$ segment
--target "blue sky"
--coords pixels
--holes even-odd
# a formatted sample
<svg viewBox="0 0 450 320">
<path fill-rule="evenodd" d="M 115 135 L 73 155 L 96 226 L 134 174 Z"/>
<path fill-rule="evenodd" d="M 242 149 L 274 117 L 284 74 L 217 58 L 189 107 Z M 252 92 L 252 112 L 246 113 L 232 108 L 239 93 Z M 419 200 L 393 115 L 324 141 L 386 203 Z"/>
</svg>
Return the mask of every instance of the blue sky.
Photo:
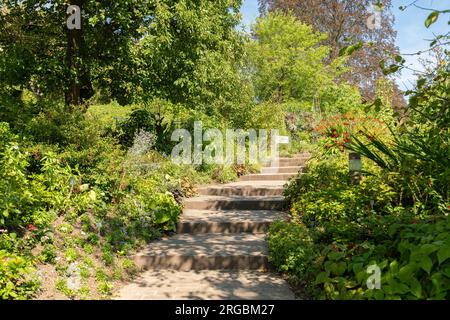
<svg viewBox="0 0 450 320">
<path fill-rule="evenodd" d="M 441 34 L 449 31 L 449 27 L 448 23 L 450 15 L 442 15 L 438 21 L 428 29 L 425 27 L 424 22 L 431 11 L 425 11 L 414 7 L 410 7 L 405 11 L 399 11 L 399 6 L 411 4 L 412 0 L 393 0 L 393 13 L 395 17 L 395 23 L 394 28 L 397 32 L 397 38 L 396 43 L 399 48 L 401 53 L 407 54 L 417 52 L 429 48 L 429 43 L 426 39 L 432 39 L 434 34 Z M 258 15 L 258 0 L 245 0 L 241 10 L 243 18 L 242 24 L 247 27 L 253 22 Z M 450 6 L 450 0 L 420 0 L 416 3 L 423 7 L 437 9 L 448 9 Z M 415 77 L 412 71 L 404 70 L 397 80 L 400 88 L 405 89 L 412 88 Z M 407 65 L 414 69 L 420 69 L 420 64 L 417 56 L 404 56 L 407 62 Z"/>
</svg>

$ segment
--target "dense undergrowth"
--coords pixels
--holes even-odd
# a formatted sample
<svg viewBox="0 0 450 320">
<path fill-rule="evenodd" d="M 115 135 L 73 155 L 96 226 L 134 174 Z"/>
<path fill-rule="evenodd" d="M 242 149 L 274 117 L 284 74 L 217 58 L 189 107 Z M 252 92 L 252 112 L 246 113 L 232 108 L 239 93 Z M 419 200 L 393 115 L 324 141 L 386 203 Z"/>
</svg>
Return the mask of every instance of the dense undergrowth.
<svg viewBox="0 0 450 320">
<path fill-rule="evenodd" d="M 136 269 L 129 256 L 143 245 L 165 233 L 174 231 L 181 209 L 181 198 L 195 195 L 195 186 L 215 181 L 223 183 L 235 180 L 252 168 L 248 166 L 229 166 L 211 165 L 207 166 L 175 165 L 164 151 L 170 146 L 170 136 L 162 134 L 158 142 L 150 114 L 145 108 L 106 105 L 92 107 L 87 113 L 76 116 L 65 113 L 63 107 L 59 115 L 38 115 L 24 128 L 33 132 L 32 140 L 18 136 L 6 122 L 0 124 L 0 194 L 0 229 L 1 266 L 0 271 L 0 296 L 4 299 L 22 299 L 32 297 L 60 297 L 81 298 L 106 297 L 112 293 L 114 285 L 132 276 Z M 113 116 L 112 110 L 118 110 L 117 116 Z"/>
<path fill-rule="evenodd" d="M 350 115 L 333 116 L 319 122 L 315 130 L 320 134 L 313 157 L 308 163 L 304 173 L 288 184 L 285 193 L 291 205 L 291 222 L 279 222 L 272 226 L 269 238 L 271 260 L 280 271 L 288 273 L 292 281 L 301 288 L 302 294 L 318 299 L 450 299 L 450 217 L 449 184 L 450 180 L 449 161 L 450 148 L 449 73 L 441 69 L 432 82 L 411 93 L 408 116 L 399 122 L 395 117 L 372 121 Z M 360 185 L 352 183 L 348 166 L 348 154 L 351 150 L 363 155 L 363 170 Z"/>
</svg>

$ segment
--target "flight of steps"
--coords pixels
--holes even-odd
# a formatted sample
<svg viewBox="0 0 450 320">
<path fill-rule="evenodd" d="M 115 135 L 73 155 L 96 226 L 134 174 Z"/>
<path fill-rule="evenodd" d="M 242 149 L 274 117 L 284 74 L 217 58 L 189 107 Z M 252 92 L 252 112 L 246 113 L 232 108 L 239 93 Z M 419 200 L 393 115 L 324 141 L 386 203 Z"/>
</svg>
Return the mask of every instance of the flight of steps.
<svg viewBox="0 0 450 320">
<path fill-rule="evenodd" d="M 240 181 L 224 185 L 203 187 L 198 190 L 198 196 L 184 200 L 184 210 L 175 235 L 152 243 L 135 257 L 136 264 L 145 269 L 164 272 L 178 272 L 175 277 L 182 275 L 189 282 L 194 274 L 206 283 L 210 272 L 218 273 L 224 282 L 237 277 L 244 277 L 241 284 L 253 277 L 257 280 L 250 281 L 256 286 L 237 298 L 248 297 L 265 298 L 262 288 L 272 285 L 271 291 L 280 286 L 279 279 L 274 279 L 271 285 L 271 277 L 263 274 L 269 270 L 267 245 L 265 239 L 265 233 L 270 223 L 275 220 L 286 218 L 282 210 L 284 205 L 283 186 L 292 177 L 300 172 L 309 155 L 303 154 L 292 158 L 279 158 L 279 167 L 264 167 L 259 174 L 254 174 L 241 177 Z M 283 289 L 279 289 L 281 297 L 273 292 L 271 297 L 286 298 L 286 284 Z M 212 297 L 206 294 L 198 294 L 198 299 Z M 182 290 L 180 294 L 172 296 L 174 298 L 184 298 Z M 239 290 L 231 285 L 230 290 Z M 205 290 L 212 290 L 207 285 Z M 144 295 L 139 298 L 150 298 Z M 190 277 L 188 272 L 194 272 Z M 163 285 L 159 282 L 153 285 Z"/>
</svg>

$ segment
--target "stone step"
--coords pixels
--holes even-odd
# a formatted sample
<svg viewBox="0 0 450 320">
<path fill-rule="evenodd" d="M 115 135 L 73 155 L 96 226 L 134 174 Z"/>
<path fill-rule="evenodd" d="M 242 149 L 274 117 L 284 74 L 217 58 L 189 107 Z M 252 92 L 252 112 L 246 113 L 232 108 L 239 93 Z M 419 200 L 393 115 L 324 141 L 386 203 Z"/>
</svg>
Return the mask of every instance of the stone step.
<svg viewBox="0 0 450 320">
<path fill-rule="evenodd" d="M 272 173 L 268 174 L 254 174 L 243 176 L 239 179 L 242 181 L 286 181 L 296 175 L 296 173 Z"/>
<path fill-rule="evenodd" d="M 285 167 L 300 166 L 304 166 L 306 162 L 309 158 L 307 157 L 297 157 L 295 158 L 280 158 L 278 163 L 279 165 L 279 167 Z"/>
<path fill-rule="evenodd" d="M 300 166 L 292 166 L 290 167 L 264 167 L 261 169 L 261 173 L 264 174 L 283 173 L 291 173 L 296 174 L 302 170 L 304 168 Z"/>
<path fill-rule="evenodd" d="M 283 193 L 283 186 L 272 186 L 274 187 L 266 186 L 256 187 L 249 185 L 245 185 L 241 186 L 220 186 L 202 187 L 197 190 L 198 194 L 202 196 L 281 196 Z"/>
<path fill-rule="evenodd" d="M 202 196 L 186 199 L 184 200 L 184 209 L 211 210 L 281 210 L 284 205 L 284 197 L 280 196 L 270 196 L 272 197 L 260 196 L 245 197 L 239 196 Z"/>
<path fill-rule="evenodd" d="M 261 234 L 255 234 L 242 233 L 230 235 L 222 234 L 201 234 L 197 235 L 181 234 L 152 243 L 145 249 L 135 256 L 134 260 L 137 266 L 144 269 L 169 269 L 182 271 L 199 270 L 268 270 L 267 246 L 265 240 L 265 235 Z"/>
<path fill-rule="evenodd" d="M 191 234 L 208 233 L 263 233 L 267 231 L 268 227 L 273 221 L 281 219 L 287 219 L 287 215 L 281 211 L 265 210 L 224 210 L 220 211 L 202 210 L 184 210 L 177 228 L 177 233 L 187 233 Z"/>
<path fill-rule="evenodd" d="M 286 281 L 276 273 L 269 273 L 252 270 L 248 271 L 220 270 L 185 271 L 167 270 L 148 270 L 135 279 L 130 283 L 120 289 L 115 299 L 120 300 L 295 300 L 295 296 Z"/>
</svg>

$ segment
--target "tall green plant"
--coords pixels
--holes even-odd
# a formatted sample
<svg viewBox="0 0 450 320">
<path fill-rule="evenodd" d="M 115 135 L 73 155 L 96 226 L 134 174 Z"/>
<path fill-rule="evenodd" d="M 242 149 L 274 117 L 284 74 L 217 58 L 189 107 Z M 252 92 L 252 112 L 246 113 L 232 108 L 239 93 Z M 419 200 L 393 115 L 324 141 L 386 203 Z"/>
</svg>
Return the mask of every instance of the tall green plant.
<svg viewBox="0 0 450 320">
<path fill-rule="evenodd" d="M 450 165 L 450 131 L 449 127 L 450 119 L 450 78 L 447 70 L 441 69 L 432 83 L 426 86 L 424 82 L 419 82 L 418 89 L 413 94 L 410 100 L 410 112 L 406 119 L 395 127 L 391 127 L 391 142 L 386 142 L 379 138 L 372 136 L 369 132 L 365 132 L 365 140 L 354 136 L 347 146 L 350 150 L 357 152 L 371 160 L 387 172 L 396 173 L 404 189 L 405 195 L 404 201 L 410 201 L 415 205 L 419 205 L 431 210 L 442 212 L 446 210 L 443 202 L 449 197 Z"/>
</svg>

